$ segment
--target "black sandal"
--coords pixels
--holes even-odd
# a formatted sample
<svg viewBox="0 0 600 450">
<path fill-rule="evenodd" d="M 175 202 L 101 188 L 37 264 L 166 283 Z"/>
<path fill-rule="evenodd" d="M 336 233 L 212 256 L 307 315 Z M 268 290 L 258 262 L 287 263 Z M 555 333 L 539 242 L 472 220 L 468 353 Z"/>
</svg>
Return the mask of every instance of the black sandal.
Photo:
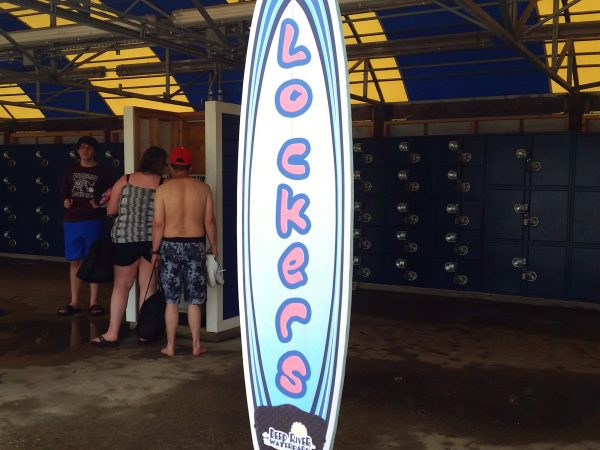
<svg viewBox="0 0 600 450">
<path fill-rule="evenodd" d="M 63 316 L 70 316 L 72 315 L 81 313 L 81 309 L 79 308 L 75 308 L 69 304 L 66 305 L 58 309 L 57 314 Z"/>
<path fill-rule="evenodd" d="M 92 305 L 89 310 L 91 315 L 94 316 L 104 315 L 105 310 L 102 306 L 95 304 L 96 305 Z"/>
<path fill-rule="evenodd" d="M 91 345 L 98 347 L 102 347 L 115 348 L 119 346 L 119 341 L 107 341 L 102 334 L 98 336 L 98 341 L 91 340 Z"/>
</svg>

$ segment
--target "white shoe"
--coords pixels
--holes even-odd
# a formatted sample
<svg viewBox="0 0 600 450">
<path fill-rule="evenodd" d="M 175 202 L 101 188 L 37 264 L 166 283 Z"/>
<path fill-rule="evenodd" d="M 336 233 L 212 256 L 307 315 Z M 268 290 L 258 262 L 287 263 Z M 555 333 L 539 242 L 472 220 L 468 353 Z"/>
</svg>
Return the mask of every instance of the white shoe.
<svg viewBox="0 0 600 450">
<path fill-rule="evenodd" d="M 216 278 L 219 270 L 219 266 L 213 254 L 206 254 L 206 269 L 208 285 L 211 287 L 216 287 Z"/>
<path fill-rule="evenodd" d="M 224 285 L 224 280 L 223 273 L 225 270 L 226 269 L 222 269 L 220 264 L 219 263 L 217 272 L 215 276 L 216 282 L 221 285 Z"/>
</svg>

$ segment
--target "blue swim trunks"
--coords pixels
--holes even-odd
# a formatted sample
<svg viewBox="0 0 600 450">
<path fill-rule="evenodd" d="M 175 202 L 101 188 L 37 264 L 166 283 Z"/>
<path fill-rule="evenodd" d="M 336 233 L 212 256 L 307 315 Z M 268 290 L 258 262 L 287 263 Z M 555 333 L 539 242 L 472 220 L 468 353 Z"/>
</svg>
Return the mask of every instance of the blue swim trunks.
<svg viewBox="0 0 600 450">
<path fill-rule="evenodd" d="M 198 305 L 205 303 L 207 295 L 206 289 L 205 254 L 205 237 L 190 238 L 186 237 L 175 237 L 173 238 L 163 238 L 160 249 L 160 276 L 166 302 L 172 304 L 179 304 L 183 291 L 185 301 L 189 304 Z"/>
<path fill-rule="evenodd" d="M 100 238 L 103 223 L 102 219 L 96 219 L 92 220 L 88 220 L 72 222 L 64 222 L 64 232 L 65 258 L 69 261 L 79 260 L 84 258 L 88 253 L 92 243 Z"/>
</svg>

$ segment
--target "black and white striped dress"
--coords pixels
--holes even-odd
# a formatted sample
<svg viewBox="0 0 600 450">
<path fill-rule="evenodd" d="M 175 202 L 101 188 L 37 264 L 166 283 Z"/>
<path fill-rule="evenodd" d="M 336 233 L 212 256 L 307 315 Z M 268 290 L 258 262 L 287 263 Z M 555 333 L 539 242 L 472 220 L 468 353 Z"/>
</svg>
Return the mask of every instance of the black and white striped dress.
<svg viewBox="0 0 600 450">
<path fill-rule="evenodd" d="M 128 183 L 123 187 L 119 204 L 118 215 L 115 220 L 111 233 L 111 238 L 114 243 L 126 243 L 151 241 L 152 237 L 152 228 L 154 197 L 155 189 L 137 187 Z"/>
</svg>

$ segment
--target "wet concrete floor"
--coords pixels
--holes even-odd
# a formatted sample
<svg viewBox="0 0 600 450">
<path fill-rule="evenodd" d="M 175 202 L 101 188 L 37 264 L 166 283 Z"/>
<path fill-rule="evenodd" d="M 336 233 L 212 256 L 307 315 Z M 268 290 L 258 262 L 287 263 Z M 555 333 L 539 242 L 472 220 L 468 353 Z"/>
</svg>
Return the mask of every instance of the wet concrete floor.
<svg viewBox="0 0 600 450">
<path fill-rule="evenodd" d="M 342 403 L 335 449 L 470 450 L 600 450 L 600 312 L 520 305 L 357 290 L 354 295 L 350 342 Z M 133 333 L 126 331 L 119 349 L 100 349 L 89 346 L 89 339 L 106 328 L 107 318 L 91 318 L 87 313 L 70 318 L 56 316 L 56 308 L 68 299 L 67 265 L 55 263 L 0 259 L 0 449 L 251 449 L 239 339 L 207 344 L 208 352 L 199 358 L 190 357 L 191 343 L 181 338 L 177 357 L 170 359 L 160 356 L 160 344 L 139 346 Z M 102 303 L 108 304 L 109 286 L 101 288 Z"/>
</svg>

